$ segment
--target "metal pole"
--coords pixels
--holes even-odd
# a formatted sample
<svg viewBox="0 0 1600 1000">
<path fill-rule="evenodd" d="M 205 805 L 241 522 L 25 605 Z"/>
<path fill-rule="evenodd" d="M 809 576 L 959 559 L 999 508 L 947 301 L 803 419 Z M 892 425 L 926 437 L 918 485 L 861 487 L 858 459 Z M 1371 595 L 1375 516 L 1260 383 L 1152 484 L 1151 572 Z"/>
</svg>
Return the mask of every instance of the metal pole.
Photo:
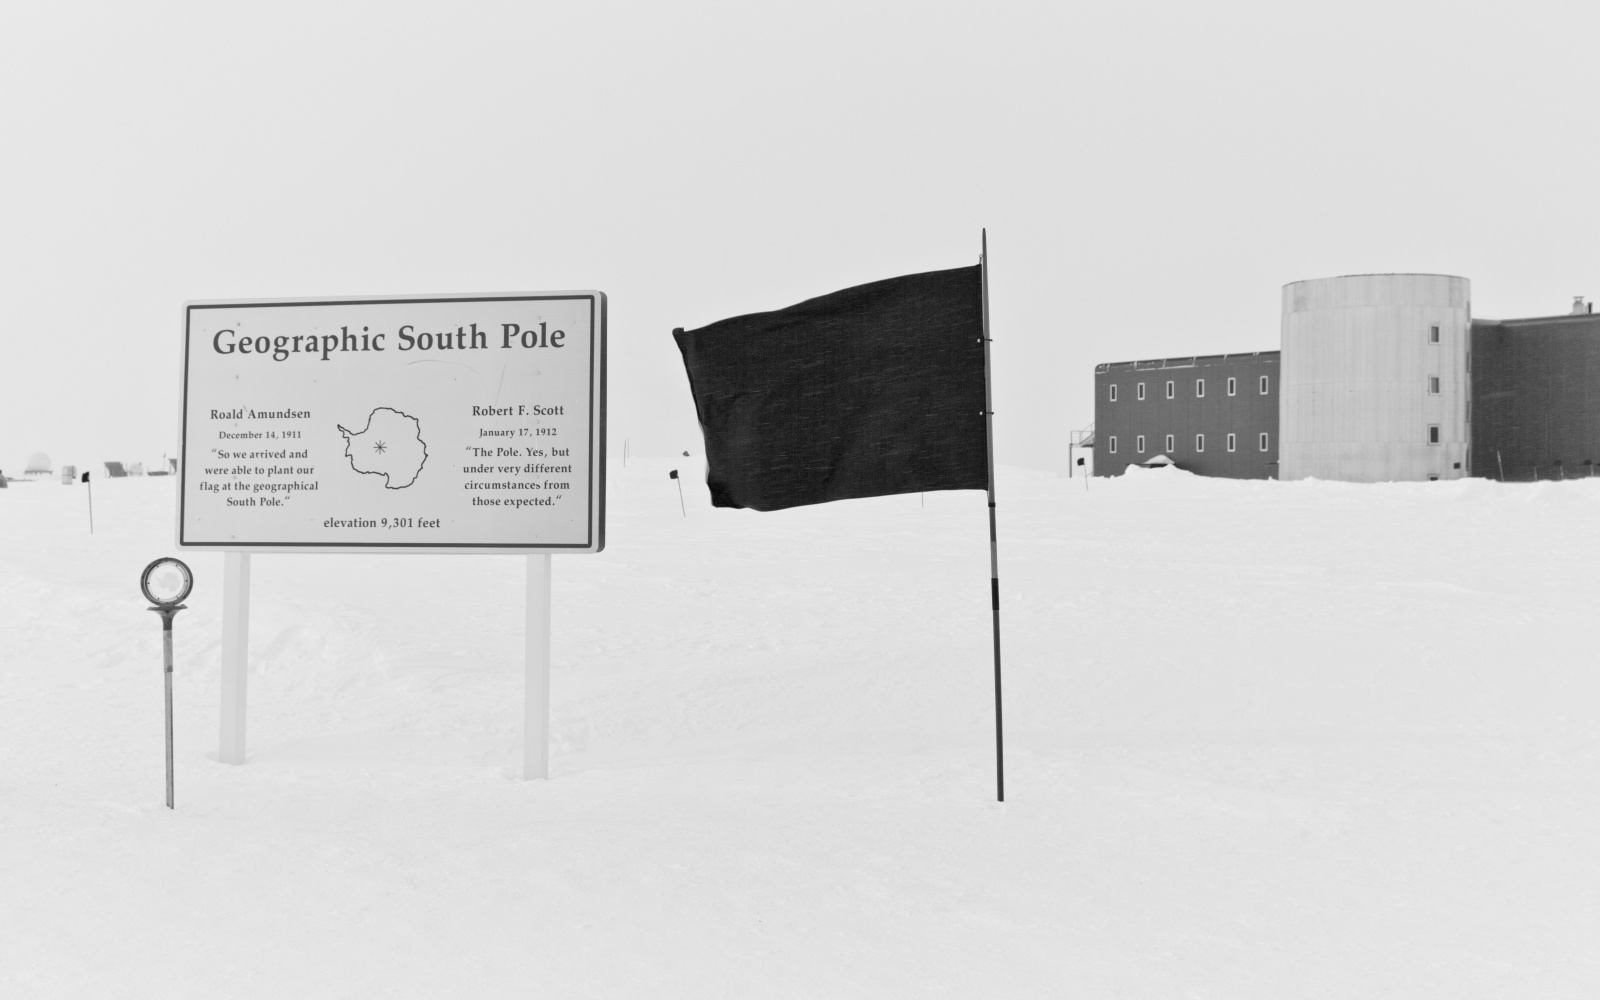
<svg viewBox="0 0 1600 1000">
<path fill-rule="evenodd" d="M 85 482 L 87 489 L 88 505 L 89 525 L 91 534 L 94 534 L 92 507 L 92 481 L 86 472 L 85 477 Z"/>
<path fill-rule="evenodd" d="M 549 730 L 551 623 L 551 558 L 549 554 L 532 554 L 527 557 L 527 579 L 525 595 L 525 682 L 523 780 L 547 779 L 549 775 Z"/>
<path fill-rule="evenodd" d="M 680 507 L 682 515 L 686 518 L 686 508 L 681 487 L 681 477 L 674 479 L 677 483 L 680 494 Z"/>
<path fill-rule="evenodd" d="M 991 554 L 991 586 L 994 668 L 997 801 L 1004 802 L 1004 765 L 1000 614 L 998 574 L 992 395 L 990 352 L 990 337 L 986 228 L 982 232 L 982 253 L 980 261 L 985 388 L 985 417 L 987 444 L 989 533 Z"/>
<path fill-rule="evenodd" d="M 251 553 L 229 551 L 224 553 L 223 607 L 220 673 L 220 712 L 218 761 L 230 765 L 245 764 L 247 713 L 248 650 Z"/>
<path fill-rule="evenodd" d="M 169 809 L 174 809 L 174 731 L 173 708 L 173 637 L 172 626 L 175 613 L 163 611 L 163 629 L 165 702 L 166 789 L 166 803 Z"/>
</svg>

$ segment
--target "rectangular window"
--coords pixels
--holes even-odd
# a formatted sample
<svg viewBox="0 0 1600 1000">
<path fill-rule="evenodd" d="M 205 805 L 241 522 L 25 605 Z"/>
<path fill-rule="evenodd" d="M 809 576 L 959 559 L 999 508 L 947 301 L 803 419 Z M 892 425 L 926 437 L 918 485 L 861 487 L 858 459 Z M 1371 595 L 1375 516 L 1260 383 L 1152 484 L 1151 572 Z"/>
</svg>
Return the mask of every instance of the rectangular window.
<svg viewBox="0 0 1600 1000">
<path fill-rule="evenodd" d="M 1439 376 L 1429 376 L 1428 381 L 1428 390 L 1429 394 L 1434 395 L 1440 394 L 1441 388 L 1441 381 Z"/>
<path fill-rule="evenodd" d="M 1264 395 L 1269 393 L 1269 376 L 1261 375 L 1259 381 L 1259 393 Z"/>
<path fill-rule="evenodd" d="M 1468 400 L 1465 405 L 1465 419 L 1468 424 L 1471 420 L 1471 410 L 1472 404 L 1470 400 Z"/>
<path fill-rule="evenodd" d="M 1235 396 L 1237 388 L 1237 380 L 1233 377 L 1229 377 L 1227 380 L 1227 396 Z"/>
<path fill-rule="evenodd" d="M 1441 438 L 1440 425 L 1431 423 L 1428 427 L 1428 445 L 1437 445 L 1441 443 Z"/>
<path fill-rule="evenodd" d="M 1146 398 L 1145 391 L 1145 384 L 1141 382 L 1136 384 L 1136 398 L 1138 401 L 1142 401 Z"/>
<path fill-rule="evenodd" d="M 1118 386 L 1112 383 L 1109 387 L 1109 402 L 1116 402 L 1118 398 Z"/>
<path fill-rule="evenodd" d="M 1233 432 L 1226 435 L 1226 448 L 1227 452 L 1232 453 L 1236 451 L 1236 436 Z"/>
<path fill-rule="evenodd" d="M 1436 325 L 1432 325 L 1429 329 L 1429 344 L 1440 344 L 1440 326 Z"/>
<path fill-rule="evenodd" d="M 1166 399 L 1175 399 L 1175 381 L 1166 381 Z"/>
<path fill-rule="evenodd" d="M 1114 435 L 1109 437 L 1108 442 L 1109 448 L 1109 452 L 1114 455 L 1117 451 L 1117 439 Z"/>
<path fill-rule="evenodd" d="M 1146 444 L 1146 440 L 1144 435 L 1138 435 L 1136 438 L 1136 453 L 1141 454 L 1145 453 Z"/>
<path fill-rule="evenodd" d="M 1269 435 L 1265 432 L 1259 433 L 1259 450 L 1266 453 L 1269 449 Z"/>
<path fill-rule="evenodd" d="M 1195 438 L 1195 448 L 1196 452 L 1204 452 L 1205 444 L 1204 434 L 1197 434 Z"/>
<path fill-rule="evenodd" d="M 1205 396 L 1205 379 L 1196 379 L 1196 398 L 1202 398 Z"/>
<path fill-rule="evenodd" d="M 1174 435 L 1170 434 L 1165 436 L 1165 450 L 1169 454 L 1175 450 L 1175 440 Z"/>
<path fill-rule="evenodd" d="M 1465 352 L 1465 370 L 1470 373 L 1471 369 L 1471 351 L 1469 350 Z"/>
</svg>

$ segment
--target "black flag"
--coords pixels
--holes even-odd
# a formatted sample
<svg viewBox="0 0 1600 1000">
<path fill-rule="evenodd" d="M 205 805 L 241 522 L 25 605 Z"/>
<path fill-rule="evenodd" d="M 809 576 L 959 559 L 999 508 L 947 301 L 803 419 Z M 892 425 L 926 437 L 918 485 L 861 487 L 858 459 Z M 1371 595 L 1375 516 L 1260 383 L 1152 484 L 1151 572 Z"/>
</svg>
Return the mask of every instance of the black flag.
<svg viewBox="0 0 1600 1000">
<path fill-rule="evenodd" d="M 712 504 L 767 511 L 837 500 L 903 493 L 988 488 L 982 279 L 979 266 L 909 275 L 845 289 L 780 310 L 730 318 L 693 331 L 675 330 L 706 444 Z"/>
<path fill-rule="evenodd" d="M 679 479 L 678 470 L 674 469 L 669 472 L 669 478 L 674 480 Z"/>
</svg>

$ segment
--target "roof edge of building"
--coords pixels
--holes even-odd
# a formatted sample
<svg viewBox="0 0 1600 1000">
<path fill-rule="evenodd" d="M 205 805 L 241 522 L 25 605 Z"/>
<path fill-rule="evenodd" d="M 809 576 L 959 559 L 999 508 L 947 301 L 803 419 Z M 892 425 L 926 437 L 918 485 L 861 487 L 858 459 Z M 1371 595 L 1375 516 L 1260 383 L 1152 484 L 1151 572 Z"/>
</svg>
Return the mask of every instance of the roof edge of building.
<svg viewBox="0 0 1600 1000">
<path fill-rule="evenodd" d="M 1327 275 L 1318 277 L 1299 279 L 1284 283 L 1281 287 L 1286 288 L 1296 284 L 1318 281 L 1335 280 L 1351 278 L 1382 277 L 1435 277 L 1456 280 L 1469 280 L 1465 276 L 1438 272 L 1368 272 L 1336 275 Z"/>
<path fill-rule="evenodd" d="M 1116 368 L 1146 366 L 1155 368 L 1178 367 L 1192 367 L 1195 362 L 1222 359 L 1273 356 L 1280 356 L 1282 351 L 1274 349 L 1250 352 L 1234 352 L 1204 355 L 1191 355 L 1152 359 L 1144 359 L 1118 362 L 1100 363 L 1094 367 L 1097 372 L 1110 370 Z"/>
</svg>

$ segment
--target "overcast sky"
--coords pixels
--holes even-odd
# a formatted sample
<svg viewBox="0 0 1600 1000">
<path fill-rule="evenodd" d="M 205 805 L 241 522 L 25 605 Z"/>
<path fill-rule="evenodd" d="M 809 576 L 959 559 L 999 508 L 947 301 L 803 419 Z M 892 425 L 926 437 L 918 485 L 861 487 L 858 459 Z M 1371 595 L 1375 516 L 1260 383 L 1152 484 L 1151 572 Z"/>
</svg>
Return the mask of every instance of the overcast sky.
<svg viewBox="0 0 1600 1000">
<path fill-rule="evenodd" d="M 536 4 L 68 4 L 10 1 L 0 7 L 0 317 L 0 469 L 17 476 L 32 451 L 83 466 L 176 453 L 181 303 L 196 298 L 600 288 L 610 296 L 612 444 L 658 455 L 701 447 L 671 331 L 898 274 L 976 263 L 980 227 L 989 227 L 998 447 L 1001 462 L 1063 468 L 1068 431 L 1091 423 L 1094 363 L 1172 355 L 1277 349 L 1279 286 L 1292 280 L 1355 272 L 1429 271 L 1470 277 L 1475 316 L 1564 313 L 1575 294 L 1597 294 L 1597 5 L 1335 4 Z"/>
</svg>

